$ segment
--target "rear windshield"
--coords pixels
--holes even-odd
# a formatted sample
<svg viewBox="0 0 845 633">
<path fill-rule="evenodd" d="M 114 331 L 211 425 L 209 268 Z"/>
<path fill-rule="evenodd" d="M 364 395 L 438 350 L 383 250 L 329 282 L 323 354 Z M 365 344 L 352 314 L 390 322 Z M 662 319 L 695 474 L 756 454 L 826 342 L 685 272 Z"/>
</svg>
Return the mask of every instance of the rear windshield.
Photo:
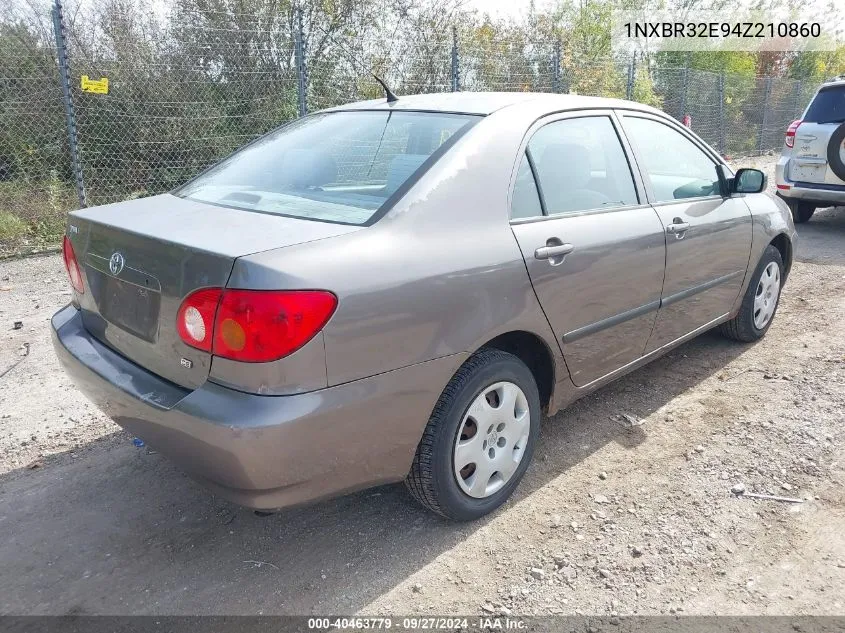
<svg viewBox="0 0 845 633">
<path fill-rule="evenodd" d="M 244 148 L 178 190 L 175 194 L 192 199 L 237 208 L 300 218 L 359 225 L 367 223 L 399 188 L 420 171 L 427 159 L 439 150 L 445 151 L 448 141 L 477 121 L 479 117 L 468 115 L 399 111 L 346 111 L 311 115 L 276 130 Z"/>
<path fill-rule="evenodd" d="M 821 89 L 810 105 L 803 120 L 807 122 L 816 123 L 828 123 L 841 122 L 845 121 L 845 85 Z"/>
</svg>

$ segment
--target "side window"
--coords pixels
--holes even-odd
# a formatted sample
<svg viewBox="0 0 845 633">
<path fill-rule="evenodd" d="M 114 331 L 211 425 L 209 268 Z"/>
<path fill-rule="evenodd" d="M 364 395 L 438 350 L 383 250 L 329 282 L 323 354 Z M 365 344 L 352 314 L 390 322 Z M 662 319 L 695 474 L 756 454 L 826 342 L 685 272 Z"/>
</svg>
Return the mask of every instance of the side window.
<svg viewBox="0 0 845 633">
<path fill-rule="evenodd" d="M 512 219 L 539 216 L 543 214 L 538 191 L 532 170 L 525 154 L 523 154 L 518 171 L 516 182 L 514 186 L 511 210 L 511 215 Z"/>
<path fill-rule="evenodd" d="M 624 116 L 624 127 L 636 146 L 644 164 L 640 166 L 650 179 L 656 203 L 688 198 L 716 195 L 720 193 L 718 178 L 714 162 L 696 145 L 679 132 L 664 124 L 653 120 L 635 117 Z"/>
<path fill-rule="evenodd" d="M 620 141 L 609 117 L 595 116 L 561 120 L 550 123 L 539 129 L 530 140 L 528 149 L 534 162 L 547 214 L 552 214 L 637 204 L 638 200 L 630 168 Z"/>
</svg>

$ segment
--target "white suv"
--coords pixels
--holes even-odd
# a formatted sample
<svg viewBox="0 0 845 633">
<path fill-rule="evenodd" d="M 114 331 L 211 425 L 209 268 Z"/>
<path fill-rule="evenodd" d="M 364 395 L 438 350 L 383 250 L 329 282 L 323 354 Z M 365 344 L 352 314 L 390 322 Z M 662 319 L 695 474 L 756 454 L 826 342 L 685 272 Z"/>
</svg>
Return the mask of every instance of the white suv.
<svg viewBox="0 0 845 633">
<path fill-rule="evenodd" d="M 792 122 L 786 132 L 784 147 L 776 168 L 777 193 L 790 207 L 795 223 L 802 223 L 809 220 L 817 207 L 845 205 L 845 75 L 823 84 L 810 102 L 801 119 Z"/>
</svg>

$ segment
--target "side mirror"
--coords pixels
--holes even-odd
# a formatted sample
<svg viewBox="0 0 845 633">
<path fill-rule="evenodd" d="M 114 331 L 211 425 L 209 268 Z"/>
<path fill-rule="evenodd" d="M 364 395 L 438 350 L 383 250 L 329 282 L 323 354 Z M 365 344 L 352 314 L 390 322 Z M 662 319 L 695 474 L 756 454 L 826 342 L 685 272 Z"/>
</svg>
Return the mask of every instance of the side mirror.
<svg viewBox="0 0 845 633">
<path fill-rule="evenodd" d="M 765 190 L 767 186 L 767 178 L 765 173 L 760 170 L 751 168 L 744 168 L 737 171 L 731 183 L 731 193 L 759 193 Z"/>
</svg>

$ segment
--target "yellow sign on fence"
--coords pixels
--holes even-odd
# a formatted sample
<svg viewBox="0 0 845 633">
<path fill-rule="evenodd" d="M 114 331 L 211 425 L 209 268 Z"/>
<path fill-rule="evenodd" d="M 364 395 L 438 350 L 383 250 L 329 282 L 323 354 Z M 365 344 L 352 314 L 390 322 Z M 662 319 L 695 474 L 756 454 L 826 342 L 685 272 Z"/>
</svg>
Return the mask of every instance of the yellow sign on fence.
<svg viewBox="0 0 845 633">
<path fill-rule="evenodd" d="M 109 79 L 104 77 L 98 80 L 92 80 L 86 75 L 81 75 L 81 89 L 83 92 L 87 92 L 99 94 L 108 94 L 109 88 Z"/>
</svg>

